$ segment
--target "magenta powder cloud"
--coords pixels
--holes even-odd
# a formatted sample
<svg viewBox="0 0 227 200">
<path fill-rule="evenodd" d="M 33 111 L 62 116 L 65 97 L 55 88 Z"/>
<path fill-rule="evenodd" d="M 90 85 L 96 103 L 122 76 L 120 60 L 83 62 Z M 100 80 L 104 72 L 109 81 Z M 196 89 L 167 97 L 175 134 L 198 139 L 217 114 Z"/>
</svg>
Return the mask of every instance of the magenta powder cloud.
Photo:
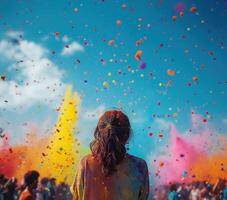
<svg viewBox="0 0 227 200">
<path fill-rule="evenodd" d="M 203 130 L 199 130 L 197 125 L 196 128 L 201 132 L 197 133 L 192 133 L 182 134 L 178 132 L 175 126 L 171 124 L 170 128 L 170 139 L 168 147 L 168 150 L 165 155 L 160 156 L 158 160 L 159 160 L 158 165 L 156 165 L 156 184 L 168 184 L 172 182 L 188 181 L 192 181 L 195 175 L 191 173 L 191 167 L 198 161 L 203 158 L 208 156 L 209 152 L 208 150 L 211 148 L 212 135 L 211 131 L 207 128 Z M 193 128 L 196 119 L 197 121 L 199 116 L 192 116 Z"/>
</svg>

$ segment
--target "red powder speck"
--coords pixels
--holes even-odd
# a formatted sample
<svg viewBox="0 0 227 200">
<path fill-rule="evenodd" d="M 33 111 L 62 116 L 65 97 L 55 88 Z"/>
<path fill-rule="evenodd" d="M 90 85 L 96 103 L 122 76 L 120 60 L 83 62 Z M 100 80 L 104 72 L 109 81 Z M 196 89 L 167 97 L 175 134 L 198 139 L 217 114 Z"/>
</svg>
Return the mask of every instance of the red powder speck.
<svg viewBox="0 0 227 200">
<path fill-rule="evenodd" d="M 163 134 L 159 133 L 158 132 L 158 137 L 163 138 Z"/>
</svg>

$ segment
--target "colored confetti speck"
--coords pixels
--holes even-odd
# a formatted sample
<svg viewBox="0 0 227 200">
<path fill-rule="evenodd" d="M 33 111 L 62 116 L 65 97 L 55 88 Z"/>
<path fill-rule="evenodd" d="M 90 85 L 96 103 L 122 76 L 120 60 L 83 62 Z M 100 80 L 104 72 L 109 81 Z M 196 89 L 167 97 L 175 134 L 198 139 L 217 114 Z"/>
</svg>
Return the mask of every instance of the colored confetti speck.
<svg viewBox="0 0 227 200">
<path fill-rule="evenodd" d="M 138 50 L 135 55 L 136 60 L 141 61 L 142 51 L 143 50 Z"/>
<path fill-rule="evenodd" d="M 171 69 L 169 69 L 168 68 L 167 73 L 169 76 L 174 76 L 175 75 L 175 71 Z"/>
<path fill-rule="evenodd" d="M 146 67 L 146 63 L 145 62 L 141 62 L 141 64 L 139 66 L 140 69 L 145 69 Z"/>
</svg>

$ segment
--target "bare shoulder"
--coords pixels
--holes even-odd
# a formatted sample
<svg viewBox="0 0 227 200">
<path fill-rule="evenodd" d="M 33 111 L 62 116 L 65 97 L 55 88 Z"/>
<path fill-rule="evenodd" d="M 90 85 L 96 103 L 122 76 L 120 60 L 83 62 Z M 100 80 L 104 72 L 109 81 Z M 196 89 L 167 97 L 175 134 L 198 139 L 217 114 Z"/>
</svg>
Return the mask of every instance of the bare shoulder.
<svg viewBox="0 0 227 200">
<path fill-rule="evenodd" d="M 80 163 L 83 165 L 84 164 L 88 161 L 93 159 L 94 157 L 93 158 L 92 154 L 87 154 L 80 159 Z"/>
<path fill-rule="evenodd" d="M 138 172 L 143 175 L 148 174 L 148 168 L 147 164 L 145 160 L 139 157 L 133 155 L 127 154 L 129 162 L 131 167 Z"/>
<path fill-rule="evenodd" d="M 129 158 L 130 159 L 134 162 L 138 163 L 139 164 L 145 165 L 146 166 L 147 165 L 146 161 L 142 158 L 129 154 L 127 154 Z"/>
</svg>

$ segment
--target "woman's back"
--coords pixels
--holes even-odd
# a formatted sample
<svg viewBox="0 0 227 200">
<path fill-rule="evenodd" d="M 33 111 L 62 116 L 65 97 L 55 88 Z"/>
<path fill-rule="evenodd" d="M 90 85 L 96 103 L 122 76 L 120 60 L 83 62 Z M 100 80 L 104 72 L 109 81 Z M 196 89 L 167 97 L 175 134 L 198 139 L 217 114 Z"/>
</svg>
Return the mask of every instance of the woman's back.
<svg viewBox="0 0 227 200">
<path fill-rule="evenodd" d="M 146 162 L 142 159 L 131 155 L 126 153 L 125 158 L 116 166 L 116 170 L 111 176 L 105 177 L 101 170 L 101 166 L 94 157 L 90 154 L 86 155 L 80 162 L 77 171 L 74 183 L 71 189 L 72 189 L 74 200 L 139 200 L 145 200 L 148 198 L 149 190 L 149 181 L 148 170 Z"/>
</svg>

